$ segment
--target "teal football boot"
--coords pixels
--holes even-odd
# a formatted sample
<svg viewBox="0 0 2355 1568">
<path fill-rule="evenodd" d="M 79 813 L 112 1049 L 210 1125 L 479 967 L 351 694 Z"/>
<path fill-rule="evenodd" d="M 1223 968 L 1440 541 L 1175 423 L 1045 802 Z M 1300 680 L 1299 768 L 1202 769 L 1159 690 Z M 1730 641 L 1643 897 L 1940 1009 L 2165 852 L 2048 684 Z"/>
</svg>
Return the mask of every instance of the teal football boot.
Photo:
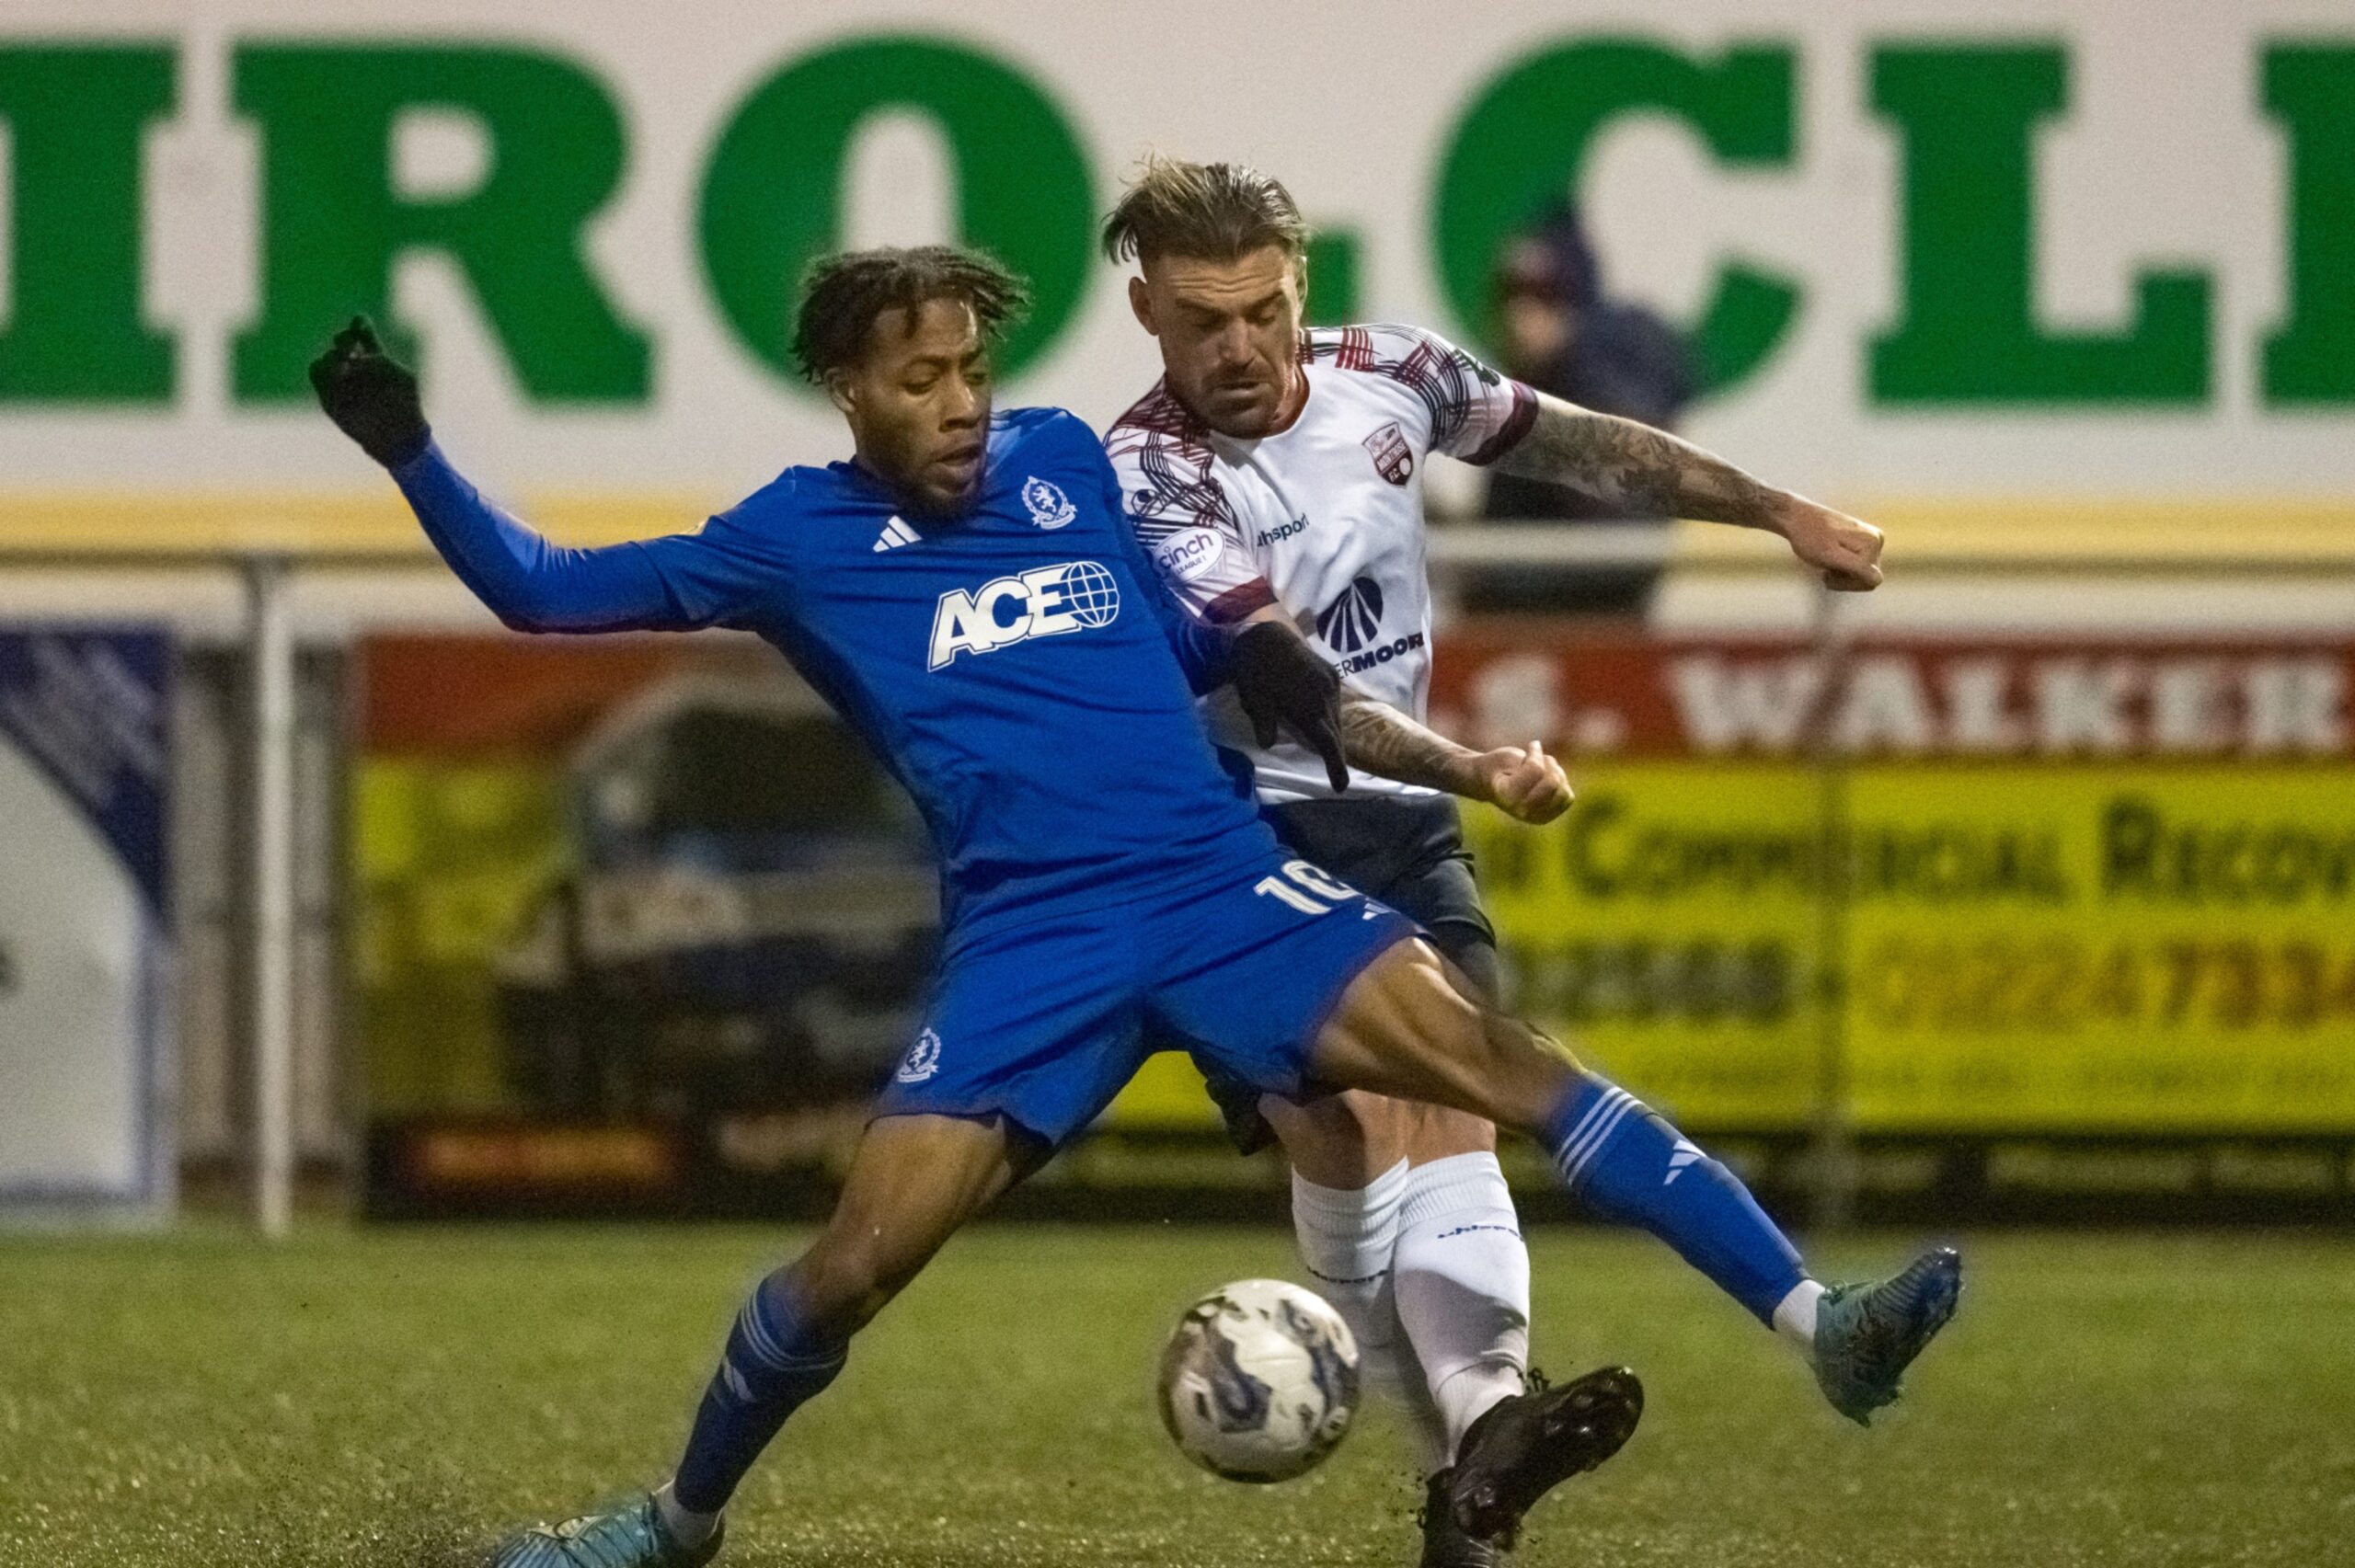
<svg viewBox="0 0 2355 1568">
<path fill-rule="evenodd" d="M 1868 1425 L 1871 1413 L 1900 1398 L 1901 1374 L 1953 1316 L 1961 1288 L 1961 1258 L 1952 1248 L 1937 1248 L 1923 1254 L 1898 1275 L 1878 1283 L 1832 1286 L 1818 1303 L 1814 1344 L 1815 1372 L 1821 1391 L 1836 1411 L 1856 1423 Z"/>
<path fill-rule="evenodd" d="M 702 1546 L 686 1549 L 672 1539 L 650 1494 L 642 1494 L 609 1511 L 588 1514 L 554 1527 L 536 1527 L 507 1539 L 495 1549 L 487 1568 L 701 1568 L 718 1554 L 724 1534 L 724 1520 Z"/>
</svg>

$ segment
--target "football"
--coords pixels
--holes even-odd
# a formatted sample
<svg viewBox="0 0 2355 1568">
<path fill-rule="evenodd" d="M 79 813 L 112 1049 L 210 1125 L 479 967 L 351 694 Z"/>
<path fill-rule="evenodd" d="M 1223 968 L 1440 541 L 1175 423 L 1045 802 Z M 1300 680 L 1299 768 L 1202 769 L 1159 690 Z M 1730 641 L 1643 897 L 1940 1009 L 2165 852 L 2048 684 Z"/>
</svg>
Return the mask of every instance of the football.
<svg viewBox="0 0 2355 1568">
<path fill-rule="evenodd" d="M 1201 1467 L 1227 1480 L 1269 1484 L 1300 1476 L 1323 1462 L 1346 1435 L 1357 1406 L 1360 1384 L 1358 1349 L 1349 1327 L 1327 1301 L 1304 1288 L 1268 1278 L 1231 1282 L 1192 1304 L 1181 1319 L 1162 1356 L 1157 1391 L 1163 1421 L 1180 1451 Z"/>
</svg>

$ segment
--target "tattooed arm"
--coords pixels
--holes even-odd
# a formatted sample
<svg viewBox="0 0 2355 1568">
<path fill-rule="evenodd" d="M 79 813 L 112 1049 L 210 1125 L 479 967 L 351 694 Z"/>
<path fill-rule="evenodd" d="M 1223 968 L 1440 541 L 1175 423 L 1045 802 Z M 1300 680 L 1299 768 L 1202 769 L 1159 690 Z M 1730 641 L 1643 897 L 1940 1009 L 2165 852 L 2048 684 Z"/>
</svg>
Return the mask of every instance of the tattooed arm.
<svg viewBox="0 0 2355 1568">
<path fill-rule="evenodd" d="M 1340 728 L 1344 751 L 1350 765 L 1364 772 L 1496 805 L 1521 821 L 1534 823 L 1549 822 L 1568 809 L 1574 795 L 1562 766 L 1534 740 L 1528 748 L 1507 747 L 1486 752 L 1474 751 L 1441 736 L 1386 704 L 1344 685 L 1340 698 Z"/>
<path fill-rule="evenodd" d="M 1544 751 L 1541 742 L 1477 752 L 1442 737 L 1386 703 L 1339 681 L 1325 654 L 1315 652 L 1279 605 L 1265 603 L 1246 617 L 1235 646 L 1248 656 L 1252 669 L 1236 673 L 1237 694 L 1262 746 L 1273 745 L 1281 727 L 1323 754 L 1337 795 L 1347 789 L 1346 767 L 1491 804 L 1522 821 L 1540 825 L 1562 815 L 1574 795 L 1560 763 Z"/>
<path fill-rule="evenodd" d="M 1568 486 L 1628 509 L 1631 515 L 1688 518 L 1765 530 L 1786 539 L 1797 555 L 1836 589 L 1867 590 L 1879 584 L 1882 533 L 1874 526 L 1758 480 L 1742 470 L 1673 435 L 1629 419 L 1594 412 L 1540 393 L 1536 416 L 1526 435 L 1494 462 L 1499 470 Z"/>
</svg>

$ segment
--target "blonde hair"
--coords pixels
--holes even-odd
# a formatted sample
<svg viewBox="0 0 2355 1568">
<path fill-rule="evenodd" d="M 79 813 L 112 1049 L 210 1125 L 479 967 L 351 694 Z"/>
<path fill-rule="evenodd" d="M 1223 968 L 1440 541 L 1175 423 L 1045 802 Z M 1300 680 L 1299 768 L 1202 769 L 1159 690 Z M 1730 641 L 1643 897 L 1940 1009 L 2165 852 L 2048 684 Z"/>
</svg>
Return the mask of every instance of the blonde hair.
<svg viewBox="0 0 2355 1568">
<path fill-rule="evenodd" d="M 1273 245 L 1296 260 L 1304 255 L 1310 231 L 1290 192 L 1277 179 L 1248 165 L 1191 162 L 1148 152 L 1104 223 L 1101 241 L 1106 257 L 1117 264 L 1133 258 L 1143 264 L 1166 254 L 1212 261 L 1230 261 Z"/>
</svg>

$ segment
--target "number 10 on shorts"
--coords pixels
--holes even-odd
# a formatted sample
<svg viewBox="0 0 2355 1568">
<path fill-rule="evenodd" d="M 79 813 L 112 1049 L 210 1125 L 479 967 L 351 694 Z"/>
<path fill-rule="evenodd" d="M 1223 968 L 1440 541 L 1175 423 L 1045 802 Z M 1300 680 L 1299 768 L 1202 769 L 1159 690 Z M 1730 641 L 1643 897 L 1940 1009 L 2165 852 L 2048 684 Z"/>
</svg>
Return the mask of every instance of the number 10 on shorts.
<svg viewBox="0 0 2355 1568">
<path fill-rule="evenodd" d="M 1266 876 L 1254 886 L 1255 894 L 1273 898 L 1307 915 L 1326 915 L 1337 904 L 1361 897 L 1356 891 L 1304 860 L 1293 859 L 1283 866 L 1284 876 Z"/>
</svg>

